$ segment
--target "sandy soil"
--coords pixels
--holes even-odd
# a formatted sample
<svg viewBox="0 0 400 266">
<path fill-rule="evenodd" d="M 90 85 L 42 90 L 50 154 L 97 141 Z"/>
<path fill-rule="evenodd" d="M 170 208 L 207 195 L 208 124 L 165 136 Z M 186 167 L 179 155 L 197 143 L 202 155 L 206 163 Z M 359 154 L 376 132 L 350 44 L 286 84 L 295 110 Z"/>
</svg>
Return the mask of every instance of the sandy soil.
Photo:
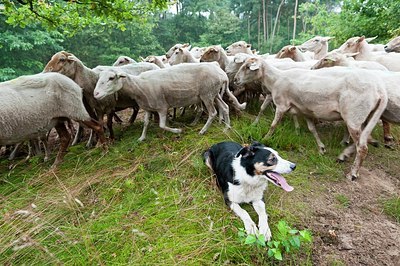
<svg viewBox="0 0 400 266">
<path fill-rule="evenodd" d="M 398 178 L 387 175 L 384 171 L 377 169 L 371 171 L 361 167 L 360 178 L 356 181 L 342 181 L 326 185 L 326 192 L 319 196 L 307 199 L 307 203 L 311 208 L 314 217 L 310 217 L 308 227 L 314 232 L 313 265 L 400 265 L 400 225 L 395 221 L 382 212 L 382 199 L 400 195 L 400 182 Z M 337 197 L 348 198 L 348 204 L 341 204 Z"/>
</svg>

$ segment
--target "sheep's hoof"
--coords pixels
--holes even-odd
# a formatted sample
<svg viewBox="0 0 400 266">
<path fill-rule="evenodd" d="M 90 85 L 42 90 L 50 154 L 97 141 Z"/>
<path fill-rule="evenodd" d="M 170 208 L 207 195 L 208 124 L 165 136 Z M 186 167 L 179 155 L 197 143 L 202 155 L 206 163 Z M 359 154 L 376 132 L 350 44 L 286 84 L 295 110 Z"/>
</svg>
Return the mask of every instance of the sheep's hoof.
<svg viewBox="0 0 400 266">
<path fill-rule="evenodd" d="M 339 155 L 337 159 L 335 160 L 339 163 L 343 163 L 349 158 L 347 156 L 343 155 Z"/>
<path fill-rule="evenodd" d="M 358 179 L 358 176 L 356 174 L 352 174 L 350 173 L 346 175 L 346 178 L 351 181 L 356 181 L 354 180 Z"/>
<path fill-rule="evenodd" d="M 343 140 L 339 143 L 344 147 L 348 146 L 350 142 L 346 140 L 347 141 L 343 141 Z"/>
<path fill-rule="evenodd" d="M 319 153 L 322 155 L 324 155 L 326 152 L 326 148 L 324 147 L 320 147 L 319 149 Z"/>
<path fill-rule="evenodd" d="M 369 144 L 370 144 L 375 147 L 379 147 L 379 142 L 377 140 L 373 139 L 372 138 L 369 142 Z"/>
<path fill-rule="evenodd" d="M 138 142 L 143 142 L 141 141 L 145 140 L 145 137 L 140 137 L 138 140 Z"/>
</svg>

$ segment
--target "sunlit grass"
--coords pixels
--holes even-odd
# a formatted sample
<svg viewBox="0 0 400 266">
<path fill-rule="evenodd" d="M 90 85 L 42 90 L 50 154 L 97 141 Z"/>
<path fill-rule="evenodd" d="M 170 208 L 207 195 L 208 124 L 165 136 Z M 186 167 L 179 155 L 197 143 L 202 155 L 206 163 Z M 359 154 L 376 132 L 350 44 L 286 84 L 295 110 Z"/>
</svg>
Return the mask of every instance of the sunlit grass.
<svg viewBox="0 0 400 266">
<path fill-rule="evenodd" d="M 237 236 L 238 228 L 243 227 L 242 223 L 225 205 L 212 175 L 203 162 L 201 153 L 217 141 L 230 140 L 248 144 L 255 140 L 260 141 L 268 129 L 272 119 L 272 110 L 268 109 L 259 125 L 251 125 L 257 112 L 253 111 L 232 117 L 232 130 L 225 132 L 224 126 L 215 121 L 205 135 L 197 135 L 205 120 L 194 126 L 187 126 L 193 118 L 189 113 L 173 124 L 184 128 L 184 132 L 179 135 L 161 131 L 154 123 L 149 127 L 147 139 L 142 143 L 137 142 L 143 124 L 136 122 L 133 126 L 117 129 L 117 139 L 106 154 L 98 148 L 88 150 L 81 144 L 71 148 L 60 168 L 54 172 L 49 169 L 51 162 L 43 163 L 37 159 L 17 166 L 10 170 L 7 159 L 0 160 L 0 264 L 29 265 L 63 264 L 82 265 L 86 264 L 183 265 L 261 264 L 269 262 L 263 251 L 251 248 L 240 243 Z M 297 164 L 297 170 L 286 177 L 295 190 L 289 194 L 271 185 L 265 195 L 265 199 L 271 225 L 282 218 L 302 230 L 303 218 L 311 212 L 301 200 L 311 192 L 319 193 L 324 189 L 314 185 L 323 182 L 336 182 L 343 179 L 349 163 L 339 164 L 335 159 L 342 149 L 339 143 L 344 129 L 343 125 L 319 124 L 318 129 L 327 148 L 327 155 L 320 155 L 313 137 L 302 121 L 300 132 L 296 133 L 291 117 L 287 116 L 278 127 L 274 135 L 263 143 L 279 151 L 281 155 Z M 294 265 L 311 265 L 311 246 L 298 254 L 286 258 L 286 263 Z M 257 215 L 250 206 L 244 206 L 255 220 Z M 398 208 L 388 207 L 398 218 Z M 380 147 L 379 151 L 394 157 L 390 152 Z M 386 164 L 383 158 L 378 164 Z"/>
</svg>

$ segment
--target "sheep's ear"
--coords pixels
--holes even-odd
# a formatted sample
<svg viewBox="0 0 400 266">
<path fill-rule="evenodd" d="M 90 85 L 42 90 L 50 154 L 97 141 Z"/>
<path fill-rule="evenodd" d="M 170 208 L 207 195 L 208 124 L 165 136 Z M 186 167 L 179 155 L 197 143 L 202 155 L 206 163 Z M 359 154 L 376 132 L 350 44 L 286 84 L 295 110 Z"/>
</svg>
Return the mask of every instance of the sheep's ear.
<svg viewBox="0 0 400 266">
<path fill-rule="evenodd" d="M 353 57 L 359 54 L 359 52 L 354 52 L 356 53 L 345 53 L 344 55 L 347 57 Z"/>
<path fill-rule="evenodd" d="M 67 57 L 67 60 L 70 61 L 78 61 L 76 57 L 72 55 L 71 55 Z"/>
<path fill-rule="evenodd" d="M 249 69 L 254 71 L 255 70 L 259 69 L 259 63 L 257 62 L 253 62 L 252 64 L 251 62 Z"/>
<path fill-rule="evenodd" d="M 245 57 L 243 56 L 238 56 L 236 57 L 235 55 L 234 62 L 237 63 L 243 63 L 245 61 Z"/>
<path fill-rule="evenodd" d="M 367 42 L 370 42 L 376 39 L 378 36 L 371 37 L 369 38 L 365 38 L 365 36 L 361 36 L 364 37 Z"/>
<path fill-rule="evenodd" d="M 126 78 L 127 77 L 125 73 L 117 73 L 116 76 L 116 78 Z"/>
<path fill-rule="evenodd" d="M 289 49 L 289 51 L 293 52 L 294 51 L 298 48 L 295 46 L 291 46 Z"/>
<path fill-rule="evenodd" d="M 359 43 L 366 39 L 364 35 L 360 37 L 359 37 L 356 42 Z"/>
</svg>

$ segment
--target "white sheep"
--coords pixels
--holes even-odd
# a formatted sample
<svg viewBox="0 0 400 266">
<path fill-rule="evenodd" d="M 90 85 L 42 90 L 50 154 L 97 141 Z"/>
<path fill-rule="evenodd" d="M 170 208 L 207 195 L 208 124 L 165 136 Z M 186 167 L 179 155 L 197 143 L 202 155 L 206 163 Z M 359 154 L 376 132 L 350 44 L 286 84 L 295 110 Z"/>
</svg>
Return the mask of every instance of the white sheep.
<svg viewBox="0 0 400 266">
<path fill-rule="evenodd" d="M 367 139 L 386 108 L 388 101 L 386 88 L 388 85 L 380 74 L 386 72 L 360 69 L 353 69 L 340 67 L 328 68 L 316 70 L 294 69 L 282 71 L 270 65 L 266 61 L 256 58 L 249 58 L 242 66 L 236 75 L 235 80 L 239 84 L 258 81 L 271 91 L 272 98 L 276 106 L 275 116 L 270 128 L 265 137 L 270 137 L 285 113 L 290 111 L 304 116 L 310 131 L 312 132 L 318 144 L 321 153 L 326 150 L 319 137 L 312 119 L 329 120 L 327 121 L 344 120 L 355 144 L 345 149 L 339 158 L 343 160 L 347 157 L 356 149 L 357 153 L 354 163 L 348 176 L 351 180 L 357 178 L 360 167 L 368 152 Z"/>
<path fill-rule="evenodd" d="M 41 73 L 36 75 L 22 76 L 16 79 L 0 83 L 0 97 L 2 100 L 0 107 L 0 146 L 14 144 L 22 142 L 26 140 L 34 139 L 44 135 L 50 130 L 55 127 L 60 139 L 60 148 L 53 166 L 57 166 L 62 160 L 66 152 L 71 137 L 65 125 L 65 121 L 71 119 L 79 121 L 95 130 L 99 135 L 100 143 L 105 143 L 105 140 L 102 126 L 90 117 L 83 104 L 82 97 L 82 90 L 75 82 L 61 74 L 55 73 Z"/>
<path fill-rule="evenodd" d="M 194 57 L 190 52 L 188 48 L 184 47 L 180 47 L 173 52 L 168 61 L 171 66 L 183 63 L 199 63 L 200 60 L 195 58 Z"/>
<path fill-rule="evenodd" d="M 253 51 L 251 49 L 251 45 L 244 41 L 239 41 L 229 45 L 226 49 L 227 55 L 229 56 L 233 56 L 239 53 L 243 53 L 253 55 Z"/>
<path fill-rule="evenodd" d="M 384 50 L 389 53 L 389 52 L 393 52 L 400 53 L 400 36 L 397 36 L 390 41 L 384 46 Z"/>
<path fill-rule="evenodd" d="M 222 99 L 220 93 L 228 90 L 228 78 L 225 73 L 220 69 L 216 63 L 195 63 L 191 64 L 182 64 L 168 68 L 161 69 L 142 73 L 138 76 L 134 76 L 115 71 L 102 71 L 94 93 L 95 98 L 101 99 L 118 91 L 123 91 L 132 100 L 136 100 L 140 107 L 146 111 L 144 121 L 143 131 L 139 141 L 143 141 L 146 137 L 146 133 L 149 122 L 150 112 L 158 112 L 160 118 L 159 123 L 160 128 L 175 133 L 181 133 L 181 129 L 168 127 L 166 124 L 168 109 L 174 107 L 183 107 L 195 104 L 203 103 L 208 112 L 208 120 L 199 133 L 204 134 L 217 114 L 214 104 L 215 102 L 221 111 L 227 127 L 230 128 L 229 109 Z"/>
<path fill-rule="evenodd" d="M 127 56 L 119 56 L 117 60 L 111 65 L 114 66 L 121 66 L 134 63 L 138 63 L 135 60 Z"/>
<path fill-rule="evenodd" d="M 302 51 L 306 51 L 313 52 L 314 54 L 314 59 L 318 60 L 322 58 L 327 54 L 329 49 L 328 46 L 329 42 L 332 38 L 333 37 L 329 37 L 315 36 L 297 47 Z"/>
</svg>

